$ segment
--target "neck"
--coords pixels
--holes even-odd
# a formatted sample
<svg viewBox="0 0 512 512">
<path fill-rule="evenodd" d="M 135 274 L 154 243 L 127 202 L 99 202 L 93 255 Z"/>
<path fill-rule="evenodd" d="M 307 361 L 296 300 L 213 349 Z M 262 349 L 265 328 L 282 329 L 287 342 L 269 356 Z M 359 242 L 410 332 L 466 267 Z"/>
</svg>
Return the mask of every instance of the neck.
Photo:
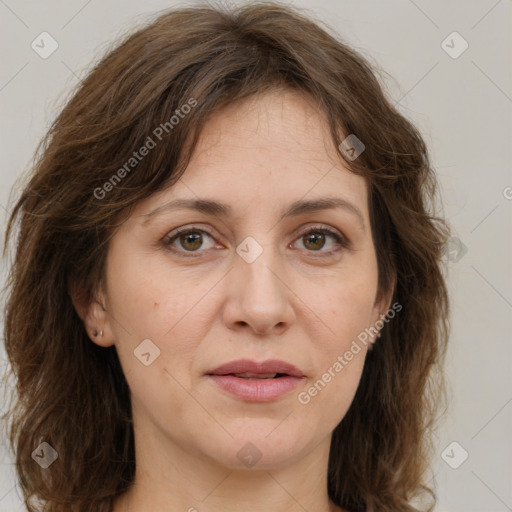
<svg viewBox="0 0 512 512">
<path fill-rule="evenodd" d="M 265 469 L 226 468 L 200 453 L 195 454 L 184 450 L 177 444 L 162 435 L 146 436 L 139 439 L 135 431 L 136 457 L 137 463 L 134 483 L 127 492 L 117 498 L 112 512 L 148 512 L 156 510 L 163 512 L 212 512 L 216 511 L 233 512 L 245 509 L 255 512 L 303 512 L 310 509 L 319 512 L 344 512 L 327 499 L 327 466 L 330 442 L 330 437 L 322 442 L 307 455 L 285 466 Z"/>
</svg>

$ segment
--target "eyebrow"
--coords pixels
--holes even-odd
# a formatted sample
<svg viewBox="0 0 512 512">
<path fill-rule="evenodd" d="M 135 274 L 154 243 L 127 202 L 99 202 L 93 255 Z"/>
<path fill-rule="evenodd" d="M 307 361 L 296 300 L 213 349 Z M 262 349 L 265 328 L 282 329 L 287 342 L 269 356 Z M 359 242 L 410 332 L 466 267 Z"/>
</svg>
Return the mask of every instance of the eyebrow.
<svg viewBox="0 0 512 512">
<path fill-rule="evenodd" d="M 152 219 L 164 213 L 178 209 L 187 209 L 197 211 L 203 214 L 228 218 L 233 216 L 233 210 L 231 206 L 211 199 L 174 199 L 156 208 L 148 213 L 143 215 L 143 224 L 147 224 Z M 312 213 L 325 210 L 340 208 L 345 210 L 355 216 L 364 232 L 365 228 L 364 216 L 359 208 L 343 198 L 337 197 L 326 197 L 313 200 L 299 200 L 292 203 L 281 215 L 280 221 L 285 218 L 298 216 L 307 213 Z"/>
</svg>

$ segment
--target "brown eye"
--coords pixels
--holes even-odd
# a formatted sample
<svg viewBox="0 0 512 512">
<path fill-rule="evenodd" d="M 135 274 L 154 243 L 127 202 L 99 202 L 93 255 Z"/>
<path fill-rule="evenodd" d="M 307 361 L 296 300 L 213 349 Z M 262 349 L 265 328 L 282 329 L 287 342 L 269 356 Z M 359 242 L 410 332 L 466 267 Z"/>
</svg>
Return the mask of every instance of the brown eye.
<svg viewBox="0 0 512 512">
<path fill-rule="evenodd" d="M 322 248 L 325 244 L 325 235 L 321 233 L 313 232 L 307 234 L 302 237 L 305 247 L 312 250 L 318 250 Z"/>
<path fill-rule="evenodd" d="M 310 228 L 299 236 L 299 238 L 307 251 L 310 252 L 317 252 L 323 255 L 330 255 L 338 250 L 339 250 L 347 245 L 344 238 L 336 232 L 321 226 L 320 228 Z M 329 238 L 333 241 L 329 245 Z M 327 246 L 327 250 L 322 250 L 322 249 Z"/>
<path fill-rule="evenodd" d="M 195 233 L 185 233 L 178 236 L 181 246 L 187 250 L 194 251 L 200 248 L 202 244 L 202 235 Z"/>
<path fill-rule="evenodd" d="M 201 252 L 199 249 L 205 244 L 205 234 L 207 238 L 212 239 L 211 235 L 204 230 L 193 228 L 185 228 L 174 234 L 172 234 L 167 238 L 165 242 L 173 251 L 180 252 L 190 252 L 188 253 Z"/>
</svg>

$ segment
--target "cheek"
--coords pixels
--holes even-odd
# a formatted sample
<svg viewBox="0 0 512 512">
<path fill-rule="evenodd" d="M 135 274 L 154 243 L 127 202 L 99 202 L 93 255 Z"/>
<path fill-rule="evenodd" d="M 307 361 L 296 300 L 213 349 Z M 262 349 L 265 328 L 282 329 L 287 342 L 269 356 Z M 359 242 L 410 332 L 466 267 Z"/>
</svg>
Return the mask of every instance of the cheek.
<svg viewBox="0 0 512 512">
<path fill-rule="evenodd" d="M 341 280 L 339 275 L 329 281 L 329 285 L 309 296 L 312 303 L 316 305 L 315 312 L 322 321 L 316 324 L 315 332 L 310 331 L 310 338 L 315 341 L 314 346 L 317 372 L 311 380 L 310 385 L 299 399 L 300 403 L 313 409 L 318 408 L 318 414 L 327 419 L 332 429 L 339 422 L 350 405 L 357 389 L 364 365 L 369 343 L 367 329 L 370 327 L 376 291 L 377 276 L 370 265 L 365 271 L 347 273 Z"/>
<path fill-rule="evenodd" d="M 316 322 L 316 329 L 322 331 L 322 335 L 311 333 L 312 339 L 316 339 L 326 354 L 330 357 L 335 353 L 345 350 L 352 340 L 370 326 L 373 314 L 377 285 L 377 276 L 370 266 L 365 272 L 348 272 L 334 275 L 329 279 L 324 280 L 323 287 L 309 290 L 304 295 L 308 297 L 307 304 L 312 304 L 314 313 L 321 322 Z"/>
<path fill-rule="evenodd" d="M 166 388 L 172 389 L 175 396 L 179 397 L 182 390 L 178 382 L 188 388 L 189 381 L 201 342 L 206 338 L 214 318 L 216 309 L 212 302 L 211 292 L 218 280 L 218 275 L 207 276 L 186 268 L 174 269 L 164 261 L 161 255 L 155 253 L 153 258 L 146 253 L 137 254 L 121 251 L 116 265 L 114 252 L 107 276 L 109 285 L 108 289 L 112 314 L 111 324 L 115 334 L 116 346 L 122 366 L 134 395 L 148 402 L 155 402 L 159 390 Z M 141 343 L 148 338 L 156 347 L 157 358 L 147 368 L 135 356 Z"/>
<path fill-rule="evenodd" d="M 324 367 L 323 372 L 310 382 L 308 386 L 299 392 L 297 396 L 298 407 L 302 417 L 310 424 L 311 430 L 326 433 L 332 432 L 345 416 L 352 403 L 358 387 L 364 365 L 366 350 L 363 349 L 349 361 L 344 360 L 340 353 L 341 363 L 335 356 L 328 366 Z"/>
<path fill-rule="evenodd" d="M 166 264 L 160 252 L 128 252 L 122 245 L 113 248 L 107 269 L 108 294 L 111 311 L 117 324 L 114 328 L 121 337 L 125 337 L 127 331 L 139 336 L 161 338 L 174 329 L 176 324 L 190 312 L 198 301 L 204 287 L 204 280 L 188 276 L 184 271 L 172 271 L 172 267 Z"/>
<path fill-rule="evenodd" d="M 322 332 L 329 333 L 323 336 L 311 334 L 314 344 L 315 373 L 308 381 L 307 385 L 297 396 L 297 401 L 311 422 L 316 425 L 317 430 L 332 431 L 345 415 L 353 400 L 359 384 L 365 362 L 368 346 L 360 336 L 369 325 L 373 302 L 373 288 L 346 286 L 329 295 L 323 310 L 329 330 L 322 328 Z"/>
<path fill-rule="evenodd" d="M 107 267 L 108 299 L 109 322 L 113 332 L 117 351 L 125 374 L 134 394 L 143 393 L 145 389 L 154 388 L 161 379 L 166 379 L 165 370 L 177 365 L 185 365 L 192 356 L 193 343 L 188 339 L 177 334 L 190 317 L 186 314 L 193 311 L 195 292 L 199 293 L 197 286 L 185 287 L 177 275 L 170 275 L 169 269 L 147 253 L 131 252 L 124 247 L 113 247 Z"/>
</svg>

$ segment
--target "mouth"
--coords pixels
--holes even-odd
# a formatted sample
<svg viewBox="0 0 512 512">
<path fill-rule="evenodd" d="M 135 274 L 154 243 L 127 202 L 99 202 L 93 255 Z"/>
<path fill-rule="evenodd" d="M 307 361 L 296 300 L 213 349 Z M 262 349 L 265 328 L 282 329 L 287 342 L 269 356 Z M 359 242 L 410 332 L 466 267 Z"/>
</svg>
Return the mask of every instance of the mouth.
<svg viewBox="0 0 512 512">
<path fill-rule="evenodd" d="M 277 360 L 270 360 L 262 362 L 257 362 L 249 360 L 238 360 L 222 365 L 206 374 L 220 389 L 241 400 L 251 402 L 267 402 L 277 400 L 290 392 L 300 384 L 305 377 L 301 370 L 288 362 Z"/>
<path fill-rule="evenodd" d="M 250 380 L 254 380 L 271 379 L 280 378 L 288 376 L 287 374 L 281 373 L 276 373 L 262 374 L 252 373 L 244 372 L 246 373 L 228 374 L 225 375 L 231 375 L 235 377 Z"/>
<path fill-rule="evenodd" d="M 241 359 L 224 364 L 206 373 L 209 375 L 234 375 L 240 378 L 255 379 L 260 379 L 279 378 L 284 376 L 299 377 L 304 377 L 303 372 L 292 364 L 285 361 L 275 359 L 259 362 L 247 359 Z"/>
</svg>

